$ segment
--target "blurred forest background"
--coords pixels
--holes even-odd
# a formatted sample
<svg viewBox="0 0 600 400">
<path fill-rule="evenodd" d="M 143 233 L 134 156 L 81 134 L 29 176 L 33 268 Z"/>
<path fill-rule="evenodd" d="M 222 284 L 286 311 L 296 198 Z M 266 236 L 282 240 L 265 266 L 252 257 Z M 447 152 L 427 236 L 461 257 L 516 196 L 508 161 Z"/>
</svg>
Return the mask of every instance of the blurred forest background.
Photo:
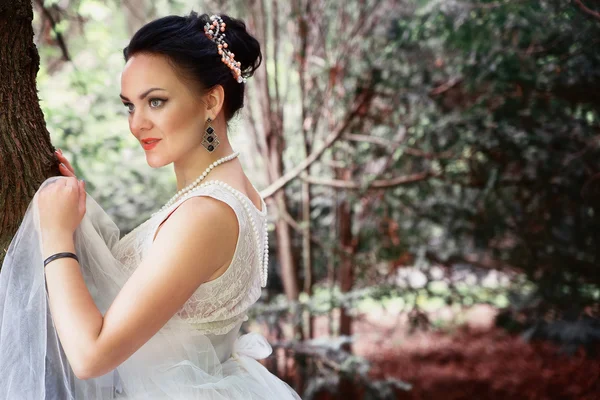
<svg viewBox="0 0 600 400">
<path fill-rule="evenodd" d="M 189 0 L 35 0 L 33 27 L 41 64 L 37 78 L 40 102 L 53 145 L 62 149 L 91 193 L 126 234 L 167 201 L 176 190 L 172 169 L 151 170 L 127 126 L 126 110 L 119 99 L 122 50 L 131 35 L 148 20 L 169 14 L 224 12 L 243 19 L 263 45 L 264 64 L 248 84 L 247 106 L 232 125 L 231 136 L 249 175 L 265 197 L 270 210 L 271 261 L 269 283 L 246 328 L 267 334 L 275 350 L 265 364 L 307 399 L 600 399 L 600 272 L 600 3 L 594 0 L 250 0 L 193 1 Z M 6 219 L 9 197 L 0 198 Z"/>
</svg>

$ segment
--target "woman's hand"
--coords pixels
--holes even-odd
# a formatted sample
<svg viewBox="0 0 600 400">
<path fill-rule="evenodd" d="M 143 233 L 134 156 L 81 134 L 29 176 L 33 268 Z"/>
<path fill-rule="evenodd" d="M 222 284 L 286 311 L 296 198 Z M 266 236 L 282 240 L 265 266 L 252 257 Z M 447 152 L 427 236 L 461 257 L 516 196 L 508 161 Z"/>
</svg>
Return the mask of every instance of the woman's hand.
<svg viewBox="0 0 600 400">
<path fill-rule="evenodd" d="M 86 198 L 85 185 L 84 181 L 79 181 L 73 177 L 62 177 L 43 188 L 38 194 L 38 204 L 40 224 L 43 239 L 71 237 L 79 225 L 85 214 L 86 206 Z"/>
<path fill-rule="evenodd" d="M 63 152 L 59 149 L 58 148 L 55 152 L 56 155 L 61 164 L 59 166 L 59 170 L 63 176 L 70 177 L 76 177 L 74 169 L 71 165 L 70 163 L 62 153 Z"/>
</svg>

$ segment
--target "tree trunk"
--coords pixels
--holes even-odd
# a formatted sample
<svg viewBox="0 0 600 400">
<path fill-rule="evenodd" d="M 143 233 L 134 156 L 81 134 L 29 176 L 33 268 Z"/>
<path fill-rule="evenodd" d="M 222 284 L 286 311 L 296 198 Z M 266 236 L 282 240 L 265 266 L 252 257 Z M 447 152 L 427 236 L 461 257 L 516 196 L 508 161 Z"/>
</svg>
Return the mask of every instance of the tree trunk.
<svg viewBox="0 0 600 400">
<path fill-rule="evenodd" d="M 302 184 L 302 209 L 303 237 L 302 256 L 304 267 L 305 278 L 304 283 L 304 291 L 311 299 L 313 295 L 314 278 L 313 261 L 313 252 L 311 240 L 311 235 L 312 235 L 310 214 L 311 194 L 311 187 L 310 183 L 304 182 Z M 309 338 L 314 339 L 315 319 L 311 311 L 308 314 L 308 325 L 306 335 Z"/>
<path fill-rule="evenodd" d="M 3 260 L 11 239 L 16 232 L 29 203 L 41 183 L 48 177 L 59 174 L 57 162 L 39 103 L 36 86 L 36 77 L 39 67 L 39 56 L 33 42 L 33 30 L 32 26 L 33 12 L 31 1 L 25 0 L 0 0 L 0 211 L 0 265 Z"/>
<path fill-rule="evenodd" d="M 294 2 L 292 7 L 293 12 L 296 16 L 298 34 L 300 38 L 300 47 L 297 54 L 298 61 L 298 69 L 300 81 L 301 95 L 300 101 L 302 105 L 302 131 L 304 146 L 305 158 L 309 157 L 312 151 L 312 136 L 307 123 L 308 119 L 308 79 L 307 75 L 308 41 L 308 22 L 311 12 L 311 3 L 310 0 L 302 10 L 300 2 Z M 302 253 L 302 259 L 304 267 L 304 291 L 311 299 L 313 295 L 314 276 L 313 263 L 313 252 L 311 238 L 312 234 L 311 225 L 311 183 L 304 181 L 302 183 L 302 226 L 303 230 Z M 306 336 L 310 339 L 314 337 L 315 318 L 310 311 L 308 314 L 308 327 Z M 309 166 L 302 176 L 310 175 L 311 167 Z"/>
<path fill-rule="evenodd" d="M 274 10 L 275 14 L 269 15 L 264 8 L 265 4 L 261 0 L 245 4 L 247 11 L 247 22 L 261 44 L 263 49 L 263 62 L 266 66 L 258 70 L 253 78 L 255 90 L 257 91 L 257 99 L 261 99 L 258 105 L 256 122 L 261 125 L 255 127 L 255 132 L 263 132 L 264 150 L 262 156 L 266 159 L 269 178 L 269 183 L 274 182 L 283 175 L 283 151 L 285 147 L 285 140 L 283 134 L 283 108 L 279 94 L 277 78 L 271 82 L 267 77 L 266 68 L 267 60 L 276 58 L 277 41 L 278 37 L 269 36 L 269 17 L 272 17 L 271 21 L 277 21 L 277 9 Z M 292 238 L 289 225 L 282 216 L 288 213 L 287 199 L 284 190 L 280 190 L 271 197 L 266 199 L 268 205 L 276 210 L 278 214 L 275 233 L 277 238 L 277 257 L 281 267 L 281 275 L 285 293 L 287 298 L 292 301 L 297 301 L 299 297 L 299 289 L 296 264 L 293 257 L 292 246 Z M 271 91 L 271 85 L 275 87 Z"/>
<path fill-rule="evenodd" d="M 343 294 L 352 291 L 354 277 L 353 268 L 353 255 L 354 251 L 352 231 L 352 210 L 350 202 L 347 198 L 343 198 L 338 204 L 337 209 L 337 219 L 339 232 L 340 248 L 342 249 L 339 276 L 340 292 Z M 352 318 L 346 310 L 346 308 L 342 306 L 340 310 L 340 322 L 339 335 L 352 336 Z M 343 180 L 350 180 L 350 169 L 342 169 L 337 176 Z M 351 351 L 351 345 L 344 345 L 346 351 Z"/>
<path fill-rule="evenodd" d="M 337 219 L 339 234 L 340 246 L 342 250 L 339 272 L 339 277 L 340 291 L 342 295 L 351 291 L 353 286 L 354 275 L 353 266 L 354 250 L 352 231 L 352 206 L 345 193 L 342 199 L 338 204 L 337 209 Z M 347 311 L 343 303 L 340 307 L 339 336 L 352 336 L 352 317 Z M 352 398 L 356 390 L 354 383 L 351 377 L 343 374 L 340 378 L 339 385 L 340 399 Z M 351 179 L 350 169 L 344 168 L 337 171 L 338 179 L 347 180 Z M 348 343 L 341 347 L 352 354 L 352 345 Z"/>
<path fill-rule="evenodd" d="M 121 3 L 121 8 L 124 14 L 126 19 L 127 29 L 129 33 L 129 36 L 133 36 L 151 17 L 146 0 L 123 0 Z"/>
</svg>

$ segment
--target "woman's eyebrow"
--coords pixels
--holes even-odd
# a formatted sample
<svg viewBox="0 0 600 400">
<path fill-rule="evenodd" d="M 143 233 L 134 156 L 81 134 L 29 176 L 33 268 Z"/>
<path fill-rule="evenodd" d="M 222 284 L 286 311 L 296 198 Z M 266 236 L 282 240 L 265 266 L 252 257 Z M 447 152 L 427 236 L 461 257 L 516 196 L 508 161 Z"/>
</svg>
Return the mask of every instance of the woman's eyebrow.
<svg viewBox="0 0 600 400">
<path fill-rule="evenodd" d="M 146 91 L 142 93 L 139 97 L 140 100 L 142 100 L 150 94 L 151 92 L 159 90 L 163 91 L 167 91 L 165 89 L 159 88 L 151 88 Z M 122 100 L 129 101 L 129 99 L 123 95 L 122 94 L 118 95 L 120 96 Z"/>
</svg>

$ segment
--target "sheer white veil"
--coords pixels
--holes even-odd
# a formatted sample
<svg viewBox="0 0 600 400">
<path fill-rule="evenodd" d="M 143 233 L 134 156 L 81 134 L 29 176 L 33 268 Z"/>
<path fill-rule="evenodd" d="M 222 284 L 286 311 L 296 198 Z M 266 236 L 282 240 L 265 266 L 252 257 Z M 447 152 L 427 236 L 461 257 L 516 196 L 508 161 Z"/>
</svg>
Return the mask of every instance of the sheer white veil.
<svg viewBox="0 0 600 400">
<path fill-rule="evenodd" d="M 65 400 L 80 399 L 90 400 L 119 398 L 130 399 L 218 399 L 299 398 L 286 384 L 273 378 L 254 358 L 265 358 L 272 350 L 261 335 L 245 335 L 244 340 L 235 340 L 239 328 L 215 340 L 199 333 L 179 317 L 174 317 L 148 342 L 114 371 L 102 377 L 85 380 L 77 379 L 71 370 L 54 327 L 49 310 L 42 257 L 36 194 L 28 208 L 21 225 L 9 247 L 0 274 L 0 399 L 36 400 L 49 399 Z M 85 282 L 103 315 L 129 276 L 111 251 L 119 239 L 119 229 L 95 201 L 88 194 L 86 214 L 75 234 L 75 245 Z M 239 352 L 238 363 L 225 362 L 216 355 Z M 239 372 L 236 365 L 241 365 L 255 378 L 248 381 L 248 372 Z M 54 177 L 44 182 L 40 188 L 62 177 Z M 215 343 L 224 343 L 225 349 L 215 349 Z"/>
<path fill-rule="evenodd" d="M 48 303 L 42 257 L 36 194 L 29 206 L 22 222 L 8 249 L 0 274 L 0 399 L 74 399 L 79 389 L 86 391 L 94 386 L 93 382 L 85 383 L 80 388 L 63 351 L 51 318 Z M 103 215 L 99 206 L 88 195 L 87 206 L 89 211 L 75 234 L 76 250 L 83 266 L 90 260 L 104 260 L 103 265 L 116 264 L 110 254 L 110 248 L 118 240 L 119 232 L 115 225 Z M 103 312 L 114 296 L 114 290 L 103 292 L 104 296 L 98 296 L 101 289 L 107 289 L 123 277 L 117 275 L 107 276 L 94 286 L 94 275 L 82 267 L 89 289 L 94 288 L 94 299 Z M 46 181 L 41 187 L 60 178 L 56 177 Z"/>
</svg>

